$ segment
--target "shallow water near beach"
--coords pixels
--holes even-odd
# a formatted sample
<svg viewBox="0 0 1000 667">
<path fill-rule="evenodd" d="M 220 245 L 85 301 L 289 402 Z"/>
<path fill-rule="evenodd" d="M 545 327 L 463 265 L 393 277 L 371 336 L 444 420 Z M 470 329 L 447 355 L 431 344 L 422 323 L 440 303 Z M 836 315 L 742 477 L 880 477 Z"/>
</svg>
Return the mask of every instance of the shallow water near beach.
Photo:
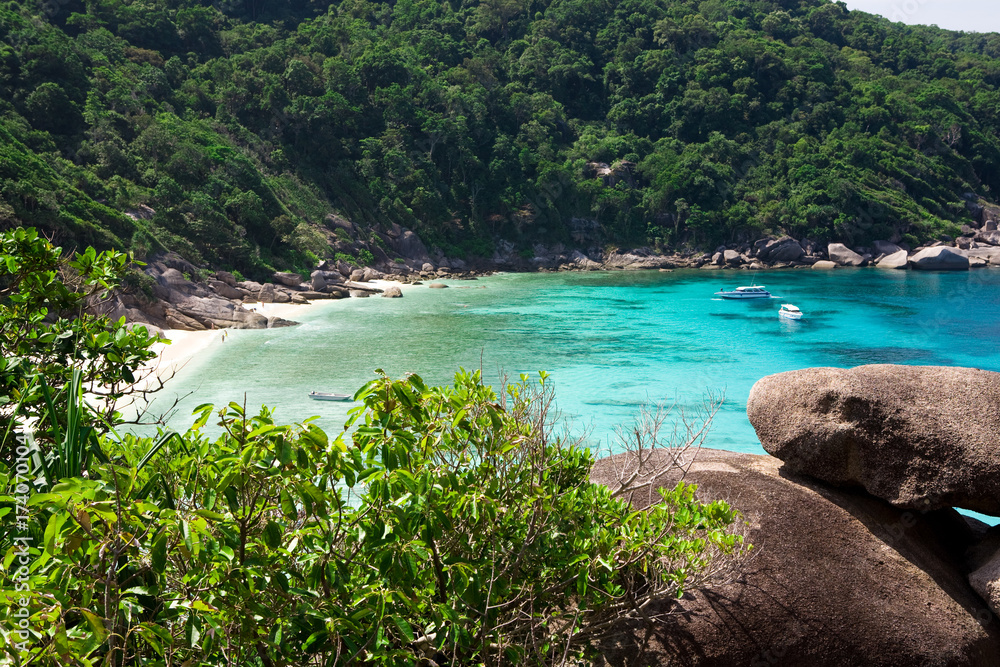
<svg viewBox="0 0 1000 667">
<path fill-rule="evenodd" d="M 664 402 L 693 411 L 708 392 L 725 395 L 705 446 L 750 453 L 764 453 L 744 411 L 753 382 L 768 374 L 815 366 L 849 367 L 871 363 L 971 366 L 1000 372 L 1000 271 L 989 269 L 955 274 L 846 269 L 833 271 L 791 270 L 759 273 L 753 278 L 778 298 L 742 301 L 713 299 L 714 291 L 752 282 L 750 273 L 694 271 L 501 274 L 473 281 L 445 281 L 450 289 L 411 288 L 402 299 L 371 298 L 326 302 L 302 312 L 299 327 L 260 331 L 233 331 L 186 365 L 159 395 L 153 411 L 181 397 L 170 423 L 175 429 L 189 426 L 191 409 L 202 403 L 274 406 L 279 422 L 296 422 L 315 415 L 329 433 L 339 431 L 352 404 L 310 401 L 309 391 L 352 393 L 382 368 L 393 377 L 415 371 L 431 384 L 450 383 L 457 368 L 482 369 L 487 381 L 495 383 L 501 370 L 512 376 L 546 370 L 554 383 L 558 407 L 576 432 L 597 448 L 613 447 L 615 425 L 629 425 L 642 405 Z M 777 318 L 780 304 L 793 303 L 805 313 L 799 322 Z"/>
</svg>

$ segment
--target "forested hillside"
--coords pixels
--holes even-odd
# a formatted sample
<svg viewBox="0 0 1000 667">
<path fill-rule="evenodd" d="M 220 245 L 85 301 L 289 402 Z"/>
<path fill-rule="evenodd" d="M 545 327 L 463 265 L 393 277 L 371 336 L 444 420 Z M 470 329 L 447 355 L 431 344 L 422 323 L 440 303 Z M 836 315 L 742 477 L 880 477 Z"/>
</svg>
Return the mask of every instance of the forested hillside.
<svg viewBox="0 0 1000 667">
<path fill-rule="evenodd" d="M 705 245 L 781 232 L 822 240 L 865 241 L 896 236 L 912 243 L 956 230 L 968 216 L 961 196 L 968 191 L 994 201 L 1000 189 L 1000 34 L 967 34 L 899 25 L 822 0 L 781 1 L 721 0 L 478 0 L 314 3 L 247 0 L 209 4 L 192 0 L 47 0 L 46 4 L 7 2 L 0 9 L 0 226 L 35 224 L 64 244 L 87 243 L 146 251 L 167 248 L 199 261 L 255 275 L 277 268 L 304 268 L 329 246 L 325 216 L 334 210 L 366 229 L 397 222 L 453 255 L 490 254 L 495 239 L 591 244 Z"/>
</svg>

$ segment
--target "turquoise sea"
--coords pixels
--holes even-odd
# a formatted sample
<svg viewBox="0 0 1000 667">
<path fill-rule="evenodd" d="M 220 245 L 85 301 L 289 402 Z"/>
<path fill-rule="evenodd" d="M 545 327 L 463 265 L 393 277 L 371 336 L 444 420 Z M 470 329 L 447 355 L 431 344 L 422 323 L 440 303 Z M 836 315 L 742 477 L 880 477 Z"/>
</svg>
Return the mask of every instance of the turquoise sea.
<svg viewBox="0 0 1000 667">
<path fill-rule="evenodd" d="M 260 331 L 234 331 L 183 368 L 154 403 L 154 411 L 181 397 L 170 424 L 178 428 L 191 424 L 190 412 L 197 404 L 234 401 L 275 406 L 278 420 L 292 423 L 318 414 L 322 428 L 339 431 L 350 405 L 312 401 L 306 395 L 312 390 L 352 393 L 381 368 L 395 377 L 413 371 L 432 383 L 449 383 L 458 367 L 481 368 L 487 381 L 495 381 L 502 370 L 513 376 L 547 370 L 555 383 L 557 404 L 574 431 L 602 449 L 612 443 L 615 425 L 629 425 L 642 404 L 672 403 L 692 409 L 708 391 L 725 394 L 706 446 L 744 452 L 764 453 L 744 412 L 752 383 L 768 374 L 814 366 L 849 367 L 871 363 L 969 366 L 1000 371 L 1000 270 L 948 273 L 846 269 L 833 271 L 791 270 L 758 273 L 753 279 L 779 297 L 771 300 L 737 301 L 712 299 L 717 289 L 751 283 L 750 273 L 704 271 L 501 274 L 472 281 L 445 281 L 450 289 L 409 288 L 402 299 L 372 298 L 325 302 L 303 311 L 298 327 Z M 780 303 L 795 303 L 805 314 L 795 323 L 777 318 Z"/>
</svg>

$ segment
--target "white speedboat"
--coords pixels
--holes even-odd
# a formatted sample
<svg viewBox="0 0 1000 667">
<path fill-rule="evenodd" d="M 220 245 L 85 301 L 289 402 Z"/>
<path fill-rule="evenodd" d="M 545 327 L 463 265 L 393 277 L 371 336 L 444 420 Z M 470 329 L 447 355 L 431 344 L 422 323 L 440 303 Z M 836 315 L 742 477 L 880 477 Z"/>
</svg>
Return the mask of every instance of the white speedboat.
<svg viewBox="0 0 1000 667">
<path fill-rule="evenodd" d="M 349 401 L 352 399 L 351 395 L 338 393 L 318 392 L 313 391 L 309 393 L 309 397 L 315 400 L 330 401 Z"/>
<path fill-rule="evenodd" d="M 764 286 L 753 286 L 742 286 L 738 287 L 734 290 L 723 290 L 716 292 L 714 296 L 729 299 L 771 298 L 771 293 L 766 290 Z"/>
<path fill-rule="evenodd" d="M 796 306 L 789 304 L 782 304 L 778 313 L 779 317 L 792 320 L 799 320 L 802 316 L 801 310 Z"/>
</svg>

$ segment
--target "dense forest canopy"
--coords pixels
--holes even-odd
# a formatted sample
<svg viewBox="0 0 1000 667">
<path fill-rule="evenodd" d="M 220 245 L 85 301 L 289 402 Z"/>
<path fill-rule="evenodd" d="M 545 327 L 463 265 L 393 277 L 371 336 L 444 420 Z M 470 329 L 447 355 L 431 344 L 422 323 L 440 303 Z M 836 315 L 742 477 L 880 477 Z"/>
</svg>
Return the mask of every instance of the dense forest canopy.
<svg viewBox="0 0 1000 667">
<path fill-rule="evenodd" d="M 1000 36 L 904 26 L 824 0 L 416 0 L 335 2 L 228 0 L 211 4 L 190 0 L 48 0 L 42 5 L 12 1 L 0 6 L 0 227 L 29 223 L 48 231 L 59 243 L 175 250 L 193 260 L 256 274 L 275 268 L 304 268 L 328 247 L 324 217 L 333 210 L 367 229 L 398 222 L 453 255 L 489 254 L 498 237 L 520 243 L 708 245 L 774 233 L 859 243 L 892 236 L 913 243 L 954 231 L 966 219 L 965 192 L 993 200 L 1000 191 Z"/>
</svg>

